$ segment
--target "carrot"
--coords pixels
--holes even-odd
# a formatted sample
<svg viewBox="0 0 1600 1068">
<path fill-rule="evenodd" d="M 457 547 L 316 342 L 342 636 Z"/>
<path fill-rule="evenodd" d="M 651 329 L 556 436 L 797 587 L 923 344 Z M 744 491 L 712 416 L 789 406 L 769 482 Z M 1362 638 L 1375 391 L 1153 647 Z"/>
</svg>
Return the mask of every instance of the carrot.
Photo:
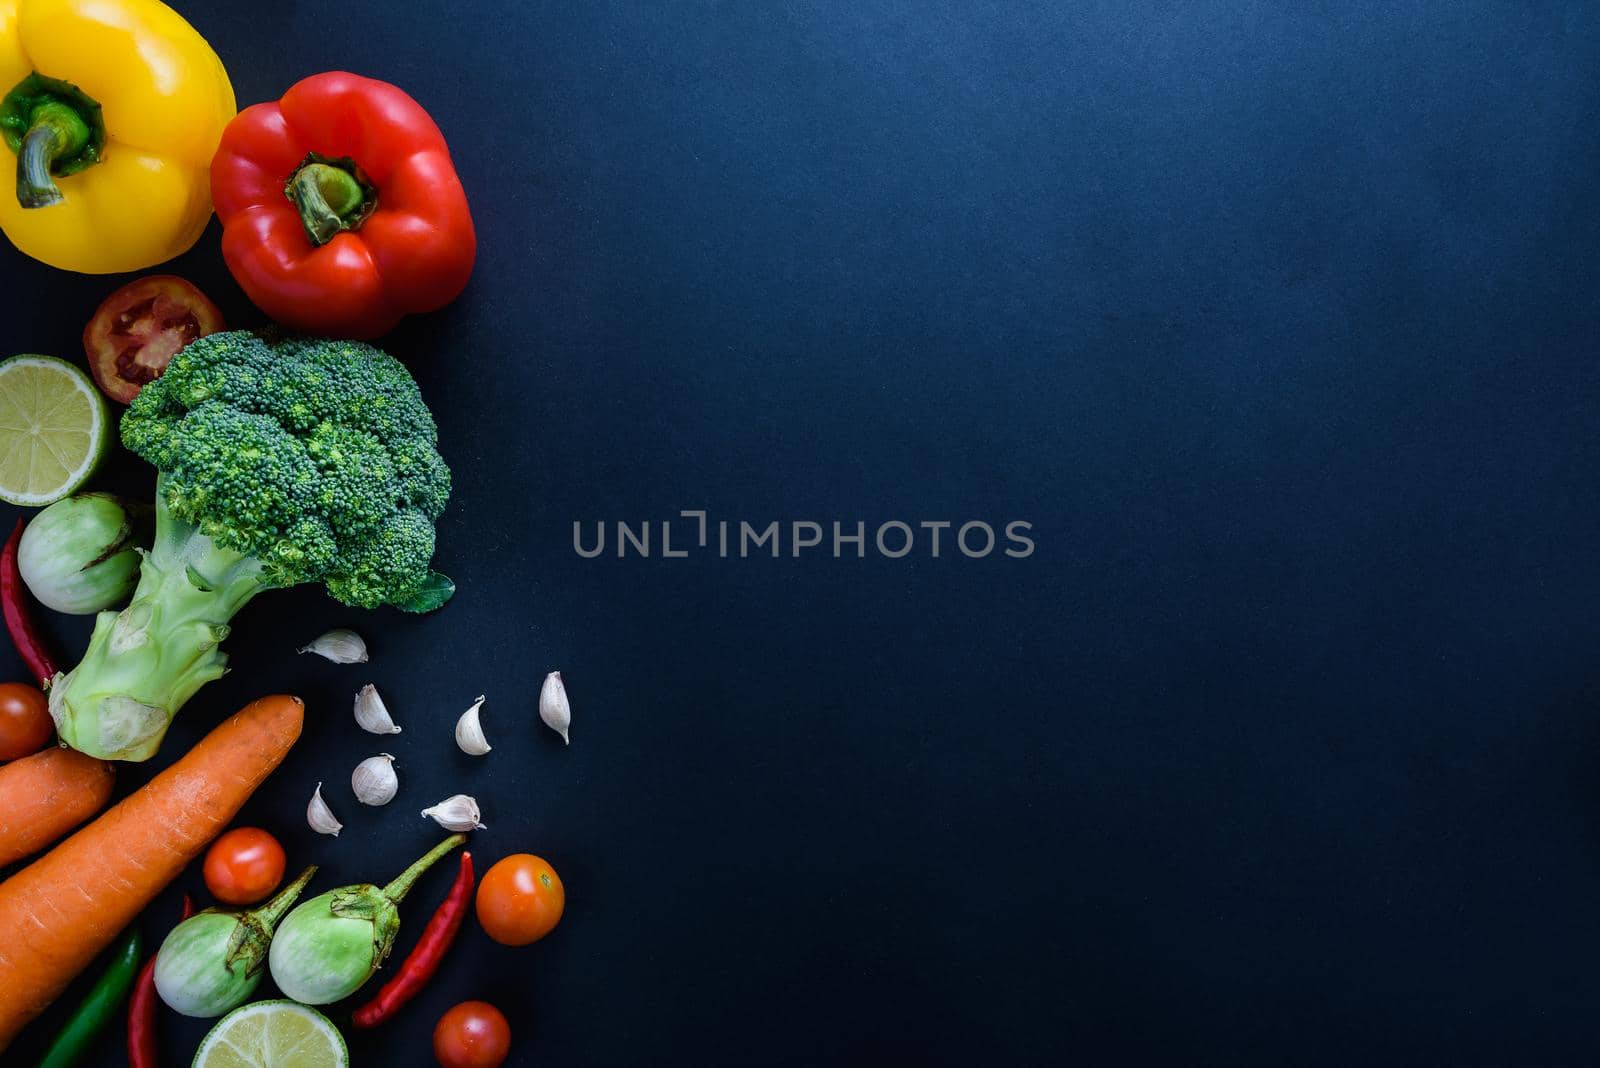
<svg viewBox="0 0 1600 1068">
<path fill-rule="evenodd" d="M 172 766 L 50 852 L 0 885 L 0 1051 L 69 984 L 232 819 L 246 800 L 283 759 L 301 732 L 304 705 L 297 697 L 271 696 L 255 701 L 223 723 Z"/>
<path fill-rule="evenodd" d="M 0 767 L 0 866 L 7 865 L 50 844 L 99 810 L 109 800 L 114 780 L 113 765 L 66 748 L 52 747 Z"/>
</svg>

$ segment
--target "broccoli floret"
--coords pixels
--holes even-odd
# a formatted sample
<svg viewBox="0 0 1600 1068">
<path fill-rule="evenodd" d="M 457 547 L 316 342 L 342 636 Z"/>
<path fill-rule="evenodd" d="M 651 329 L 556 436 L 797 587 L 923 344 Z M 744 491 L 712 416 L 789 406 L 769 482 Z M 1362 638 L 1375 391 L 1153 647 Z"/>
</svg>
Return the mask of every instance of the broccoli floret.
<svg viewBox="0 0 1600 1068">
<path fill-rule="evenodd" d="M 102 612 L 84 660 L 52 688 L 51 706 L 64 741 L 88 753 L 106 758 L 145 759 L 155 751 L 174 713 L 200 686 L 226 671 L 226 656 L 218 647 L 234 614 L 261 590 L 316 582 L 349 606 L 428 610 L 444 602 L 454 587 L 430 568 L 435 539 L 434 524 L 450 497 L 450 472 L 437 451 L 437 426 L 404 364 L 361 342 L 285 338 L 234 330 L 197 339 L 177 354 L 163 376 L 144 387 L 121 421 L 123 445 L 158 468 L 156 535 L 132 601 L 121 613 Z"/>
</svg>

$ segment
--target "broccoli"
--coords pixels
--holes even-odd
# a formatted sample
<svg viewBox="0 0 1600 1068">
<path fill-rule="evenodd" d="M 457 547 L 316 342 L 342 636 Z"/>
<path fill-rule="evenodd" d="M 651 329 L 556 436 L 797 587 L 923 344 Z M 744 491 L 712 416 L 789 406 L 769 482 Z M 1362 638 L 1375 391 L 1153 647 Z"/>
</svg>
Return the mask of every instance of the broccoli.
<svg viewBox="0 0 1600 1068">
<path fill-rule="evenodd" d="M 227 656 L 219 649 L 234 615 L 261 590 L 321 582 L 332 596 L 347 605 L 426 611 L 445 603 L 455 587 L 431 568 L 436 521 L 450 496 L 450 472 L 436 450 L 437 427 L 410 374 L 400 362 L 368 344 L 345 341 L 286 339 L 235 330 L 199 338 L 177 353 L 163 376 L 145 386 L 121 420 L 122 443 L 157 468 L 155 540 L 143 559 L 138 586 L 124 611 L 99 613 L 85 658 L 51 687 L 51 710 L 64 742 L 96 757 L 143 761 L 154 754 L 174 714 L 200 687 L 226 673 Z"/>
</svg>

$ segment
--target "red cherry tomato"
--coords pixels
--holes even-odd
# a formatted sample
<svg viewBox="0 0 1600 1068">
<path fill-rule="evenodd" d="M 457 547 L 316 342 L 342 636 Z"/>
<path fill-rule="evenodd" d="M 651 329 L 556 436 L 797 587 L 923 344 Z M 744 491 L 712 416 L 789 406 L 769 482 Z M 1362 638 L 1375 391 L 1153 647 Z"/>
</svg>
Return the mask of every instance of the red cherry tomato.
<svg viewBox="0 0 1600 1068">
<path fill-rule="evenodd" d="M 243 827 L 230 830 L 217 839 L 207 852 L 203 866 L 204 880 L 211 894 L 220 902 L 231 905 L 253 905 L 266 899 L 281 883 L 285 871 L 286 859 L 283 848 L 271 834 L 258 828 Z"/>
<path fill-rule="evenodd" d="M 90 368 L 97 385 L 108 397 L 120 403 L 129 404 L 145 384 L 161 375 L 176 352 L 198 337 L 224 329 L 223 317 L 217 306 L 188 281 L 171 275 L 152 275 L 128 283 L 105 298 L 84 330 L 83 343 Z"/>
<path fill-rule="evenodd" d="M 441 1068 L 498 1068 L 507 1058 L 510 1047 L 510 1028 L 505 1016 L 490 1003 L 479 1001 L 467 1001 L 454 1006 L 441 1017 L 434 1031 L 433 1042 L 435 1056 Z"/>
<path fill-rule="evenodd" d="M 0 683 L 0 761 L 8 761 L 27 756 L 44 748 L 54 736 L 54 723 L 48 711 L 48 704 L 44 693 L 34 685 L 14 682 Z"/>
<path fill-rule="evenodd" d="M 504 945 L 519 946 L 530 944 L 546 935 L 557 925 L 564 911 L 564 886 L 554 870 L 544 859 L 530 854 L 515 854 L 506 857 L 492 866 L 484 876 L 477 891 L 476 910 L 480 924 L 491 939 Z"/>
</svg>

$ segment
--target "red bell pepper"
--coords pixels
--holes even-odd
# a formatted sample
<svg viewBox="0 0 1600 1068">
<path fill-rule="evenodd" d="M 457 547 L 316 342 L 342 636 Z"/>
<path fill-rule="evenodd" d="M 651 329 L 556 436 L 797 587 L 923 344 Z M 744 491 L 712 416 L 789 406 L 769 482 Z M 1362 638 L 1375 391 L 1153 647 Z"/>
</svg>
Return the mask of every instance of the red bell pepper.
<svg viewBox="0 0 1600 1068">
<path fill-rule="evenodd" d="M 253 302 L 274 320 L 310 333 L 369 340 L 388 331 L 406 314 L 435 310 L 455 299 L 466 285 L 476 254 L 476 237 L 465 194 L 439 128 L 416 101 L 393 85 L 342 71 L 309 76 L 289 89 L 279 102 L 253 105 L 238 114 L 227 127 L 211 166 L 212 195 L 223 230 L 223 254 L 231 272 Z"/>
</svg>

